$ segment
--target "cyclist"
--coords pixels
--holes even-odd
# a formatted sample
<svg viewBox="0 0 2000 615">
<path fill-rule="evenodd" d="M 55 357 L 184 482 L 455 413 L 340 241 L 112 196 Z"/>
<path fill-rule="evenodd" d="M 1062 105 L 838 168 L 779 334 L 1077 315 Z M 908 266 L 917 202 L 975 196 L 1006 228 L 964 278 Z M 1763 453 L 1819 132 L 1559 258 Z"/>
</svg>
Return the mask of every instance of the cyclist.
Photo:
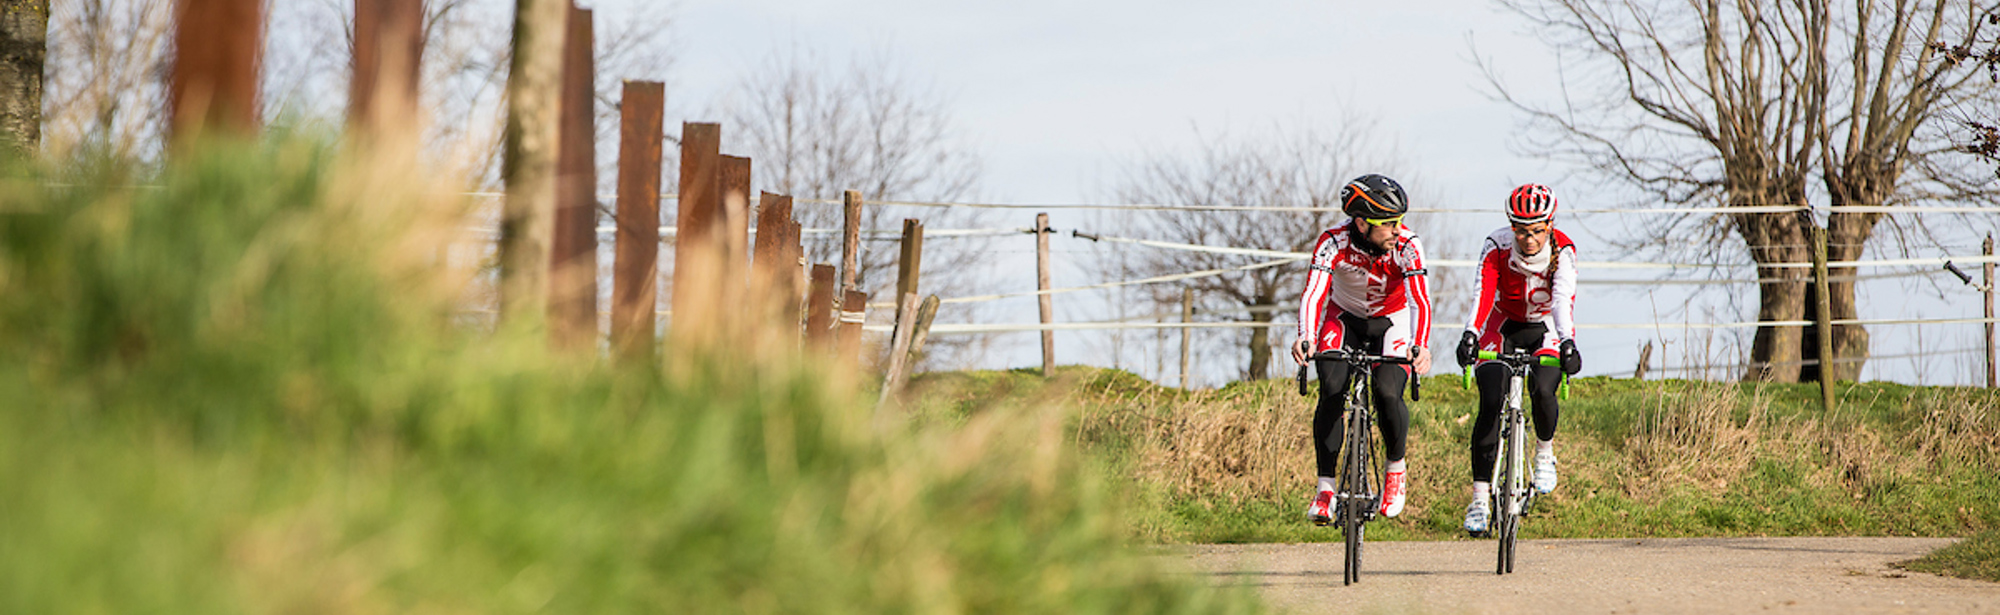
<svg viewBox="0 0 2000 615">
<path fill-rule="evenodd" d="M 1405 455 L 1409 416 L 1401 394 L 1411 373 L 1427 373 L 1431 359 L 1427 351 L 1431 314 L 1423 250 L 1416 235 L 1401 224 L 1408 209 L 1406 193 L 1396 181 L 1378 174 L 1368 174 L 1355 179 L 1341 189 L 1342 210 L 1351 220 L 1321 233 L 1316 241 L 1298 318 L 1298 339 L 1290 351 L 1295 362 L 1303 365 L 1309 355 L 1340 348 L 1358 349 L 1374 354 L 1411 357 L 1412 365 L 1381 365 L 1372 374 L 1374 399 L 1387 459 L 1381 514 L 1395 518 L 1404 508 L 1407 491 Z M 1349 374 L 1346 362 L 1320 359 L 1317 363 L 1320 389 L 1313 426 L 1318 476 L 1317 492 L 1308 509 L 1308 519 L 1319 525 L 1329 524 L 1341 439 L 1340 426 Z"/>
<path fill-rule="evenodd" d="M 1529 183 L 1515 188 L 1505 202 L 1509 226 L 1497 230 L 1486 239 L 1480 259 L 1476 303 L 1455 355 L 1460 367 L 1474 364 L 1477 351 L 1507 352 L 1533 348 L 1536 354 L 1560 357 L 1560 370 L 1571 375 L 1580 370 L 1581 360 L 1574 341 L 1573 308 L 1576 284 L 1576 249 L 1573 241 L 1552 226 L 1558 200 L 1547 186 Z M 1475 368 L 1480 400 L 1469 449 L 1474 492 L 1463 525 L 1471 533 L 1485 533 L 1490 515 L 1489 497 L 1498 443 L 1498 419 L 1511 375 L 1503 363 L 1483 361 Z M 1559 416 L 1557 367 L 1534 365 L 1530 373 L 1532 385 L 1528 393 L 1532 403 L 1532 418 L 1537 440 L 1532 484 L 1539 493 L 1552 492 L 1558 481 L 1553 443 Z"/>
</svg>

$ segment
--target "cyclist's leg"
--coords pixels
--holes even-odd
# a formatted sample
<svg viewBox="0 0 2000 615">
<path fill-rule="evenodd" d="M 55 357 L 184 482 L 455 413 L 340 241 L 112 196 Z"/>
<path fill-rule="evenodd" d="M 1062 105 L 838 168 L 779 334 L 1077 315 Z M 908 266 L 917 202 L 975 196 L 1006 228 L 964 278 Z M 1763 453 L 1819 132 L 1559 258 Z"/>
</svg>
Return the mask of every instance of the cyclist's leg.
<svg viewBox="0 0 2000 615">
<path fill-rule="evenodd" d="M 1547 493 L 1553 490 L 1559 481 L 1553 444 L 1559 422 L 1560 412 L 1558 391 L 1562 376 L 1559 366 L 1545 366 L 1538 363 L 1531 367 L 1530 387 L 1527 393 L 1532 403 L 1532 417 L 1537 440 L 1534 458 L 1533 482 L 1538 492 Z M 1559 342 L 1556 335 L 1543 327 L 1541 336 L 1532 341 L 1524 339 L 1522 345 L 1537 344 L 1537 356 L 1559 356 Z M 1533 331 L 1523 331 L 1524 337 Z"/>
<path fill-rule="evenodd" d="M 1552 441 L 1556 435 L 1560 414 L 1558 390 L 1561 375 L 1559 366 L 1547 366 L 1537 365 L 1532 368 L 1531 377 L 1532 384 L 1530 394 L 1533 408 L 1532 417 L 1537 438 L 1543 442 Z"/>
<path fill-rule="evenodd" d="M 1339 454 L 1341 446 L 1341 417 L 1348 377 L 1348 366 L 1342 361 L 1316 360 L 1315 365 L 1320 385 L 1313 423 L 1313 441 L 1315 445 L 1317 475 L 1324 487 L 1337 475 Z M 1330 309 L 1320 328 L 1321 334 L 1314 347 L 1314 353 L 1340 348 L 1349 341 L 1345 333 L 1346 327 L 1338 309 Z"/>
<path fill-rule="evenodd" d="M 1491 482 L 1499 441 L 1498 419 L 1505 401 L 1510 374 L 1504 364 L 1497 362 L 1483 362 L 1474 369 L 1480 398 L 1478 413 L 1474 420 L 1470 448 L 1472 477 L 1475 482 Z"/>
<path fill-rule="evenodd" d="M 1318 476 L 1325 480 L 1335 476 L 1338 470 L 1339 451 L 1342 445 L 1342 416 L 1349 376 L 1347 364 L 1343 361 L 1317 360 L 1316 367 L 1319 377 L 1320 390 L 1313 422 L 1313 427 Z"/>
</svg>

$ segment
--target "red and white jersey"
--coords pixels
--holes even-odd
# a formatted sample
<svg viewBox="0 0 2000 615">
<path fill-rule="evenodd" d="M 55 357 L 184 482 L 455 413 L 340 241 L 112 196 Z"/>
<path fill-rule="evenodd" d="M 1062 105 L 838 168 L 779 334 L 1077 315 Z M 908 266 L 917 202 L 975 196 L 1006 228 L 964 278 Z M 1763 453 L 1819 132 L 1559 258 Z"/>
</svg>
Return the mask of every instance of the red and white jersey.
<svg viewBox="0 0 2000 615">
<path fill-rule="evenodd" d="M 1487 237 L 1479 261 L 1477 299 L 1466 329 L 1481 336 L 1504 320 L 1523 322 L 1541 322 L 1560 340 L 1573 339 L 1575 332 L 1573 314 L 1577 275 L 1576 246 L 1563 232 L 1551 228 L 1549 243 L 1554 261 L 1544 272 L 1531 272 L 1520 267 L 1514 257 L 1514 235 L 1510 227 L 1503 227 Z"/>
<path fill-rule="evenodd" d="M 1359 245 L 1351 220 L 1346 224 L 1324 231 L 1316 242 L 1298 317 L 1299 339 L 1318 339 L 1328 320 L 1336 320 L 1341 312 L 1364 318 L 1387 317 L 1408 309 L 1410 336 L 1416 347 L 1428 345 L 1431 316 L 1431 303 L 1427 287 L 1423 249 L 1415 233 L 1406 228 L 1391 248 L 1377 255 Z"/>
</svg>

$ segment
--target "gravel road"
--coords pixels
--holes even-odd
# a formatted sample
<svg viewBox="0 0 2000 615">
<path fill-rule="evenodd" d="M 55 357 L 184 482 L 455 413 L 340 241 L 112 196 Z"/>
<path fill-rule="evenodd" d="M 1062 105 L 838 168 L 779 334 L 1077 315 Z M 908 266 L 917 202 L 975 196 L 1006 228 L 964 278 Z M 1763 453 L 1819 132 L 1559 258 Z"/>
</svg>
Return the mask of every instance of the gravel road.
<svg viewBox="0 0 2000 615">
<path fill-rule="evenodd" d="M 1360 583 L 1342 586 L 1342 544 L 1201 545 L 1163 550 L 1158 556 L 1217 584 L 1241 584 L 1258 588 L 1270 603 L 1297 613 L 1698 613 L 2000 613 L 2000 585 L 1896 570 L 1891 563 L 1912 559 L 1953 542 L 1950 538 L 1832 538 L 1541 540 L 1521 541 L 1513 575 L 1494 575 L 1497 543 L 1492 540 L 1433 542 L 1372 542 L 1367 545 Z"/>
</svg>

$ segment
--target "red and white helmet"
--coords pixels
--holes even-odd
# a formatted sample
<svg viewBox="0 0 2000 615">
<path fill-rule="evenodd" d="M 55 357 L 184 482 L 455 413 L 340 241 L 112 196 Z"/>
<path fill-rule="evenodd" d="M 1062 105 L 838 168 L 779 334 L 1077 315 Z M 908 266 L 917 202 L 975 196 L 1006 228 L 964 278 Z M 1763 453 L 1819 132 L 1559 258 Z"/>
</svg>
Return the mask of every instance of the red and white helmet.
<svg viewBox="0 0 2000 615">
<path fill-rule="evenodd" d="M 1531 183 L 1522 185 L 1513 190 L 1507 201 L 1507 217 L 1512 224 L 1530 224 L 1542 222 L 1552 222 L 1557 206 L 1557 200 L 1549 187 Z"/>
</svg>

